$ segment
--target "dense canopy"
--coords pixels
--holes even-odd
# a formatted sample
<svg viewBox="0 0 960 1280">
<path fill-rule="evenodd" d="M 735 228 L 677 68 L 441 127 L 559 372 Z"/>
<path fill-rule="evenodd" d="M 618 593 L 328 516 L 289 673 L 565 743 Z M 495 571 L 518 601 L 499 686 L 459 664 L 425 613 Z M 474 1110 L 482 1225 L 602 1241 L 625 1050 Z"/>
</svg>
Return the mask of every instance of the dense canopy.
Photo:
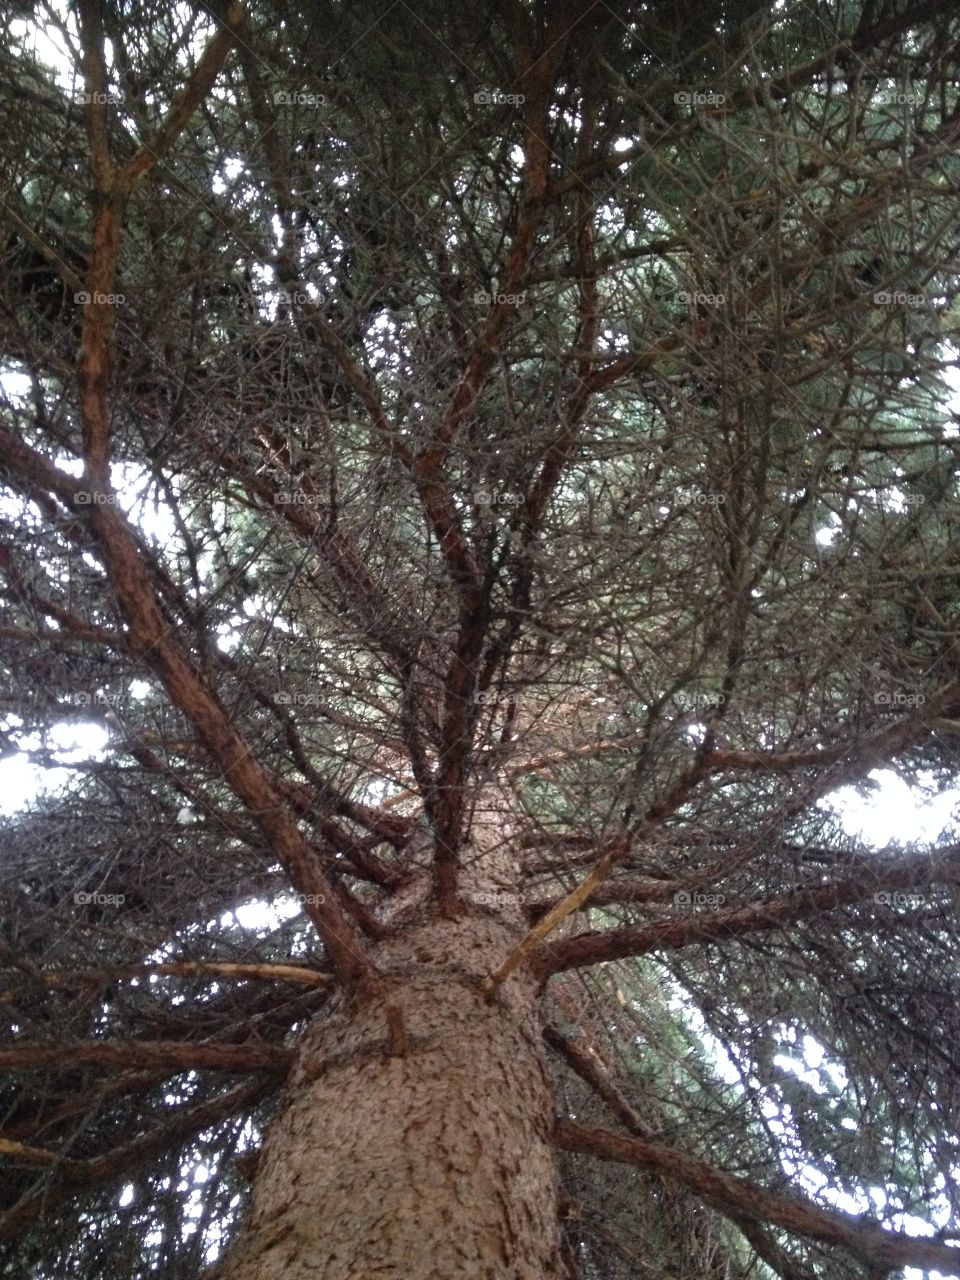
<svg viewBox="0 0 960 1280">
<path fill-rule="evenodd" d="M 443 917 L 518 907 L 530 932 L 512 954 L 489 955 L 489 995 L 523 965 L 543 981 L 544 1029 L 557 1101 L 565 1261 L 570 1277 L 880 1277 L 908 1265 L 959 1275 L 960 1137 L 959 838 L 951 824 L 936 842 L 875 849 L 845 833 L 833 794 L 887 764 L 931 795 L 951 789 L 960 770 L 960 518 L 956 386 L 960 225 L 960 22 L 949 6 L 904 0 L 574 4 L 573 0 L 501 0 L 454 7 L 428 0 L 201 6 L 53 1 L 6 8 L 0 63 L 4 142 L 0 170 L 0 772 L 24 761 L 54 773 L 0 828 L 0 1256 L 10 1277 L 194 1278 L 223 1250 L 243 1212 L 263 1126 L 278 1107 L 298 1035 L 334 996 L 375 982 L 375 942 L 422 859 Z M 467 833 L 487 810 L 508 816 L 520 878 L 471 891 Z"/>
</svg>

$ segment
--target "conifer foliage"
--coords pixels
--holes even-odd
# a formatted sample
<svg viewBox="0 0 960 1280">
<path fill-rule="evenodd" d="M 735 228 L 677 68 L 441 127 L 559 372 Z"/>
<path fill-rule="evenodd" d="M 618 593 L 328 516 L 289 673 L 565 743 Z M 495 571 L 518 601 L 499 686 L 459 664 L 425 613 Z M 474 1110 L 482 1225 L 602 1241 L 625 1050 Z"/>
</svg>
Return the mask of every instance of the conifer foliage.
<svg viewBox="0 0 960 1280">
<path fill-rule="evenodd" d="M 878 848 L 845 833 L 835 795 L 844 787 L 877 797 L 875 771 L 887 767 L 931 796 L 950 790 L 960 770 L 960 416 L 955 409 L 960 235 L 960 18 L 939 0 L 602 0 L 529 0 L 170 4 L 47 0 L 2 15 L 0 212 L 0 780 L 40 769 L 47 785 L 0 825 L 0 1268 L 10 1277 L 134 1280 L 248 1276 L 232 1250 L 258 1185 L 261 1143 L 303 1084 L 302 1038 L 340 1010 L 386 1007 L 385 1062 L 420 1053 L 417 1028 L 389 994 L 395 948 L 437 979 L 414 929 L 434 920 L 454 954 L 487 937 L 471 981 L 479 1008 L 505 1009 L 517 988 L 535 997 L 558 1183 L 542 1183 L 565 1280 L 702 1277 L 849 1280 L 922 1272 L 960 1276 L 960 835 Z M 505 1245 L 499 1262 L 432 1274 L 529 1278 Z M 360 1280 L 332 1245 L 301 1274 Z"/>
</svg>

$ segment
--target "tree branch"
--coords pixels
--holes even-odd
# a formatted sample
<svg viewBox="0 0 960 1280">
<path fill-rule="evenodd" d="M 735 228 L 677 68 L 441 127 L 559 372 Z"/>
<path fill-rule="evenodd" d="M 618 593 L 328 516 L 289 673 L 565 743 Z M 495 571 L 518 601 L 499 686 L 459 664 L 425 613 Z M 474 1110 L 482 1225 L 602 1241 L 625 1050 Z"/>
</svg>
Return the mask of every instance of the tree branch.
<svg viewBox="0 0 960 1280">
<path fill-rule="evenodd" d="M 633 1137 L 625 1137 L 561 1119 L 555 1131 L 555 1144 L 562 1150 L 651 1169 L 666 1178 L 680 1182 L 717 1210 L 735 1220 L 740 1214 L 753 1220 L 766 1222 L 796 1234 L 848 1249 L 865 1262 L 891 1269 L 904 1266 L 933 1268 L 954 1276 L 960 1275 L 960 1250 L 922 1237 L 910 1237 L 836 1211 L 824 1209 L 800 1197 L 777 1194 L 727 1174 L 679 1150 Z"/>
<path fill-rule="evenodd" d="M 184 962 L 56 971 L 39 970 L 33 975 L 49 989 L 68 989 L 77 985 L 111 982 L 154 975 L 189 977 L 210 975 L 240 980 L 259 979 L 267 981 L 281 981 L 316 987 L 329 985 L 332 976 L 304 965 L 264 963 Z"/>
<path fill-rule="evenodd" d="M 275 1079 L 252 1081 L 204 1103 L 179 1109 L 168 1122 L 149 1132 L 100 1156 L 80 1161 L 61 1161 L 35 1191 L 22 1199 L 0 1218 L 0 1241 L 16 1237 L 46 1212 L 55 1209 L 75 1194 L 87 1191 L 91 1185 L 120 1177 L 155 1160 L 159 1155 L 189 1138 L 256 1104 L 275 1089 Z"/>
<path fill-rule="evenodd" d="M 285 1074 L 295 1058 L 292 1050 L 261 1044 L 240 1045 L 211 1043 L 130 1041 L 125 1043 L 97 1042 L 66 1042 L 54 1044 L 28 1044 L 0 1049 L 0 1070 L 18 1071 L 51 1066 L 61 1071 L 71 1071 L 81 1064 L 142 1068 L 164 1068 L 176 1073 L 198 1069 L 233 1071 L 268 1071 Z"/>
<path fill-rule="evenodd" d="M 610 873 L 614 867 L 631 849 L 633 841 L 672 813 L 688 799 L 698 784 L 710 771 L 709 766 L 700 761 L 684 774 L 664 796 L 649 807 L 636 831 L 628 836 L 613 842 L 592 871 L 539 921 L 495 971 L 484 981 L 483 990 L 489 999 L 501 983 L 521 964 L 525 962 L 544 939 L 567 917 L 586 903 L 593 891 Z"/>
<path fill-rule="evenodd" d="M 541 978 L 569 969 L 691 945 L 728 940 L 778 928 L 843 906 L 861 903 L 884 891 L 908 890 L 920 884 L 937 882 L 960 883 L 960 864 L 955 847 L 935 857 L 922 856 L 875 867 L 843 880 L 799 889 L 753 904 L 729 910 L 690 913 L 661 923 L 635 928 L 588 932 L 559 943 L 540 946 L 530 959 L 531 965 Z"/>
<path fill-rule="evenodd" d="M 241 4 L 230 2 L 220 20 L 221 28 L 208 42 L 189 81 L 175 96 L 167 113 L 153 138 L 143 144 L 121 172 L 121 179 L 129 186 L 138 180 L 164 157 L 211 89 L 247 17 L 245 10 Z"/>
<path fill-rule="evenodd" d="M 649 1138 L 652 1132 L 618 1088 L 596 1055 L 561 1033 L 556 1027 L 548 1026 L 544 1032 L 545 1041 L 560 1054 L 575 1073 L 602 1098 L 630 1135 L 642 1139 Z M 730 1213 L 731 1217 L 759 1256 L 778 1272 L 783 1280 L 813 1280 L 781 1248 L 760 1224 L 747 1216 Z"/>
</svg>

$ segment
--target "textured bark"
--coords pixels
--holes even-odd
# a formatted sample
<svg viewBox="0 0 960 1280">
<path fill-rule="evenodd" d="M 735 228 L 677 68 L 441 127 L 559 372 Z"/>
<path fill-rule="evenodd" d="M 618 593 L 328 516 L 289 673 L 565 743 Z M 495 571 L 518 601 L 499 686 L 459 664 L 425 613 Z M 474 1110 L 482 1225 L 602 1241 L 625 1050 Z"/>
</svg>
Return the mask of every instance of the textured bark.
<svg viewBox="0 0 960 1280">
<path fill-rule="evenodd" d="M 391 933 L 375 949 L 374 962 L 386 978 L 382 992 L 351 1003 L 341 997 L 303 1036 L 283 1111 L 264 1140 L 249 1215 L 234 1249 L 216 1272 L 224 1280 L 269 1280 L 308 1275 L 329 1280 L 451 1280 L 551 1280 L 562 1275 L 557 1208 L 557 1170 L 552 1146 L 553 1104 L 543 1054 L 534 981 L 520 972 L 488 1002 L 479 988 L 483 977 L 524 935 L 519 899 L 502 887 L 511 870 L 504 846 L 476 823 L 471 872 L 461 887 L 469 911 L 455 921 L 441 919 L 425 900 L 430 881 L 426 855 L 422 872 L 385 919 Z"/>
</svg>

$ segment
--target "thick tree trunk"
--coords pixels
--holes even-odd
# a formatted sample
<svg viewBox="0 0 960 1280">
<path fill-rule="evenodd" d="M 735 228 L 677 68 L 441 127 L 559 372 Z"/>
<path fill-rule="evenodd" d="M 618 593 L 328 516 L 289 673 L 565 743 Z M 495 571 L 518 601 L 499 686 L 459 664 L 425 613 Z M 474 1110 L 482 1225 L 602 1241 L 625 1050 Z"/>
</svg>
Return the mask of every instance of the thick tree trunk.
<svg viewBox="0 0 960 1280">
<path fill-rule="evenodd" d="M 553 1106 L 540 1034 L 534 985 L 521 973 L 488 1004 L 479 991 L 479 982 L 522 936 L 523 923 L 516 897 L 498 888 L 479 890 L 474 880 L 468 915 L 457 921 L 438 920 L 424 907 L 422 891 L 391 912 L 391 935 L 376 947 L 376 963 L 389 984 L 383 994 L 352 1008 L 343 1000 L 304 1033 L 285 1108 L 264 1143 L 248 1217 L 235 1247 L 217 1272 L 225 1280 L 284 1280 L 307 1275 L 332 1280 L 550 1280 L 562 1276 L 557 1219 L 557 1170 L 550 1140 Z"/>
</svg>

